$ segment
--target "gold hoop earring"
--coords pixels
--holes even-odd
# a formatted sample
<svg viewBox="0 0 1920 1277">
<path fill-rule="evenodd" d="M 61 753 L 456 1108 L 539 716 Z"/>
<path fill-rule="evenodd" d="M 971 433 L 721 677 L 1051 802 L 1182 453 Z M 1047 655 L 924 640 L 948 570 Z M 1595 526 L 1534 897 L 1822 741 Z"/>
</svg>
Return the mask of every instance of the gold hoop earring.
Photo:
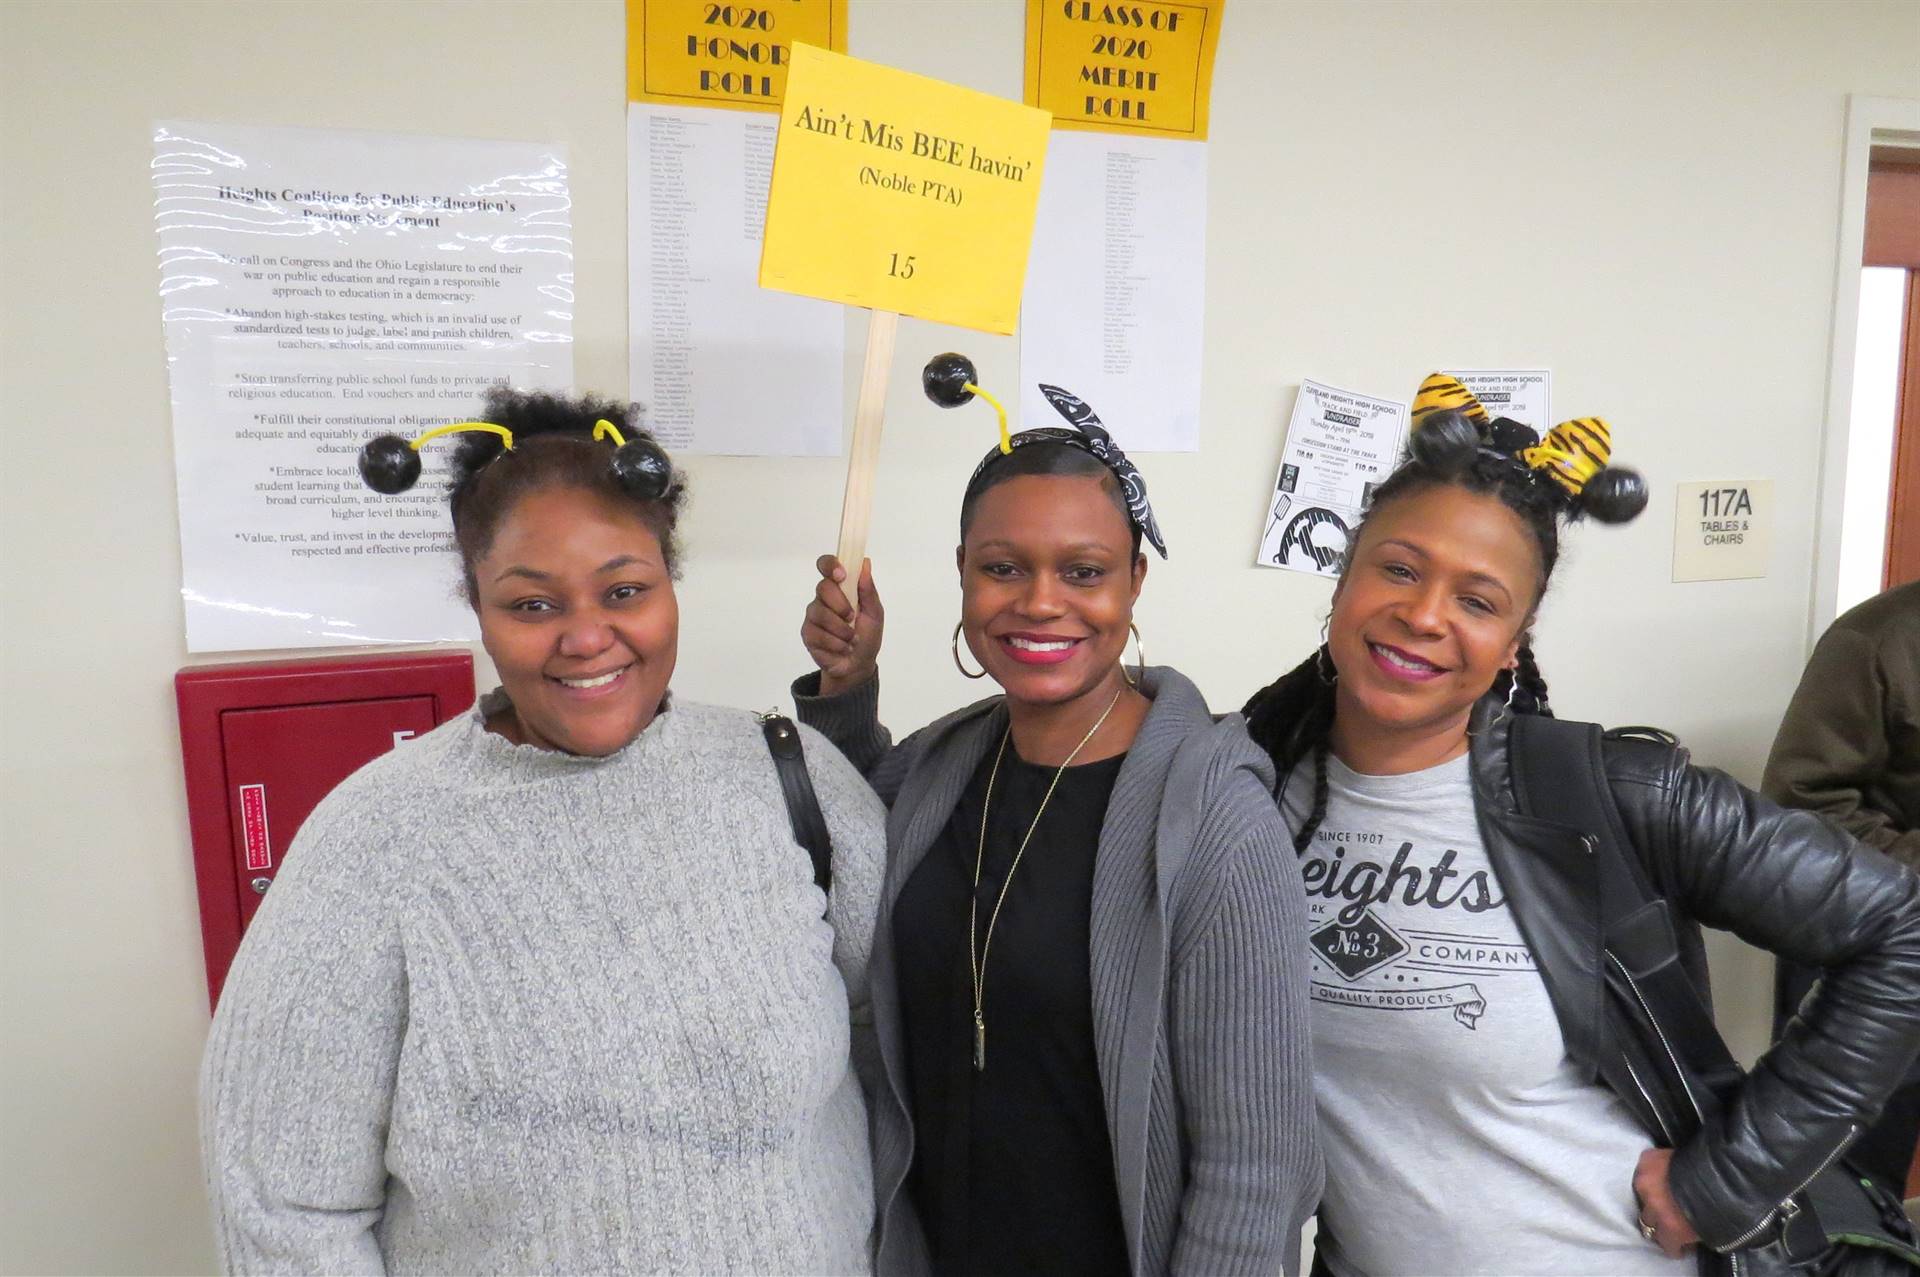
<svg viewBox="0 0 1920 1277">
<path fill-rule="evenodd" d="M 978 679 L 987 676 L 984 667 L 978 673 L 968 671 L 962 661 L 959 649 L 959 641 L 963 628 L 964 622 L 957 622 L 953 633 L 952 646 L 952 653 L 954 662 L 960 673 L 968 679 Z"/>
<path fill-rule="evenodd" d="M 1123 676 L 1130 686 L 1137 688 L 1144 677 L 1146 667 L 1144 655 L 1144 646 L 1138 626 L 1130 622 L 1129 629 L 1136 645 L 1137 676 L 1128 676 L 1123 659 L 1121 668 Z"/>
</svg>

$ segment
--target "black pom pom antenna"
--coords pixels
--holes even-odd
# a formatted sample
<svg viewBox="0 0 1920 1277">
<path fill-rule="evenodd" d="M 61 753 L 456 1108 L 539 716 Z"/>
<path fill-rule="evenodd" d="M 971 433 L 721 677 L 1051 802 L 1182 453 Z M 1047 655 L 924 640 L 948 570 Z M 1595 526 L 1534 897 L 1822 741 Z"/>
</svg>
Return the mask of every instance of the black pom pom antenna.
<svg viewBox="0 0 1920 1277">
<path fill-rule="evenodd" d="M 515 445 L 510 429 L 487 422 L 459 422 L 435 427 L 410 441 L 393 433 L 379 436 L 365 444 L 356 459 L 363 481 L 375 491 L 391 496 L 411 489 L 418 480 L 423 469 L 419 453 L 423 445 L 436 438 L 457 433 L 483 432 L 497 435 L 503 442 L 502 456 L 512 452 Z M 669 457 L 652 439 L 641 435 L 629 441 L 611 421 L 600 419 L 591 433 L 594 441 L 611 440 L 615 446 L 609 466 L 621 488 L 640 500 L 665 498 L 673 486 L 673 470 Z"/>
<path fill-rule="evenodd" d="M 948 352 L 934 356 L 929 360 L 922 372 L 922 386 L 927 397 L 939 406 L 949 408 L 960 406 L 972 399 L 976 391 L 977 369 L 969 358 L 959 353 Z"/>
<path fill-rule="evenodd" d="M 1603 523 L 1623 524 L 1637 517 L 1648 505 L 1649 491 L 1644 478 L 1632 469 L 1608 465 L 1586 482 L 1576 503 L 1576 510 Z"/>
<path fill-rule="evenodd" d="M 422 463 L 416 446 L 400 436 L 388 434 L 377 437 L 364 445 L 358 456 L 358 468 L 364 482 L 372 489 L 383 494 L 394 495 L 412 488 L 421 474 Z"/>
<path fill-rule="evenodd" d="M 998 415 L 1001 453 L 1010 453 L 1012 449 L 1005 408 L 997 399 L 977 384 L 977 368 L 967 356 L 953 351 L 934 356 L 922 370 L 922 390 L 932 402 L 943 408 L 960 407 L 977 396 L 989 403 Z"/>
</svg>

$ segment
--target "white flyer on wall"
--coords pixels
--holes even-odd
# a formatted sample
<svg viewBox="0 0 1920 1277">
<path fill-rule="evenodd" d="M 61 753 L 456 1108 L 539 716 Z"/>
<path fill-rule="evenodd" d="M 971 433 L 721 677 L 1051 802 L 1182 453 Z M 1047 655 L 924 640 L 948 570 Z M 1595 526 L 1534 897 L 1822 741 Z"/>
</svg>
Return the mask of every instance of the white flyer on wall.
<svg viewBox="0 0 1920 1277">
<path fill-rule="evenodd" d="M 425 449 L 426 473 L 411 491 L 386 497 L 364 487 L 355 460 L 364 441 L 387 432 L 410 438 L 435 425 L 472 417 L 490 385 L 567 389 L 572 381 L 573 258 L 568 174 L 563 148 L 554 145 L 168 121 L 155 125 L 152 170 L 174 435 L 188 649 L 193 652 L 471 639 L 477 634 L 471 612 L 456 596 L 458 576 L 446 506 L 445 449 Z"/>
<path fill-rule="evenodd" d="M 1447 370 L 1473 393 L 1492 418 L 1506 417 L 1532 428 L 1543 436 L 1554 423 L 1551 413 L 1551 371 L 1542 369 L 1528 370 Z"/>
<path fill-rule="evenodd" d="M 1095 132 L 1055 130 L 1050 139 L 1021 313 L 1021 422 L 1026 426 L 1053 424 L 1054 414 L 1035 386 L 1041 382 L 1061 385 L 1093 406 L 1128 451 L 1196 451 L 1199 442 L 1204 306 L 1207 144 Z"/>
<path fill-rule="evenodd" d="M 628 107 L 629 353 L 631 396 L 646 409 L 646 423 L 669 451 L 739 455 L 838 456 L 842 441 L 845 310 L 838 304 L 759 288 L 758 273 L 768 188 L 779 118 L 776 114 L 635 102 Z"/>
<path fill-rule="evenodd" d="M 1330 577 L 1335 576 L 1350 534 L 1371 491 L 1395 466 L 1408 420 L 1409 405 L 1303 380 L 1290 417 L 1280 470 L 1268 506 L 1256 562 L 1261 566 L 1284 568 Z"/>
</svg>

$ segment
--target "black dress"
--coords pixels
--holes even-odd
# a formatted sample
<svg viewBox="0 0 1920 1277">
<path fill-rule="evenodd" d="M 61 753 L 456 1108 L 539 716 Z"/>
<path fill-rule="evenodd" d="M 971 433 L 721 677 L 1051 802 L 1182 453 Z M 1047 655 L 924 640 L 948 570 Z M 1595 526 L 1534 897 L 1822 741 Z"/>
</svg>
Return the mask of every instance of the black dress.
<svg viewBox="0 0 1920 1277">
<path fill-rule="evenodd" d="M 1129 1266 L 1093 1036 L 1089 951 L 1091 893 L 1100 827 L 1124 755 L 1066 769 L 1018 865 L 992 937 L 985 973 L 986 1068 L 973 1068 L 974 1023 L 968 954 L 968 908 L 992 754 L 986 755 L 951 818 L 903 889 L 892 914 L 916 1154 L 906 1183 L 926 1232 L 936 1274 L 1125 1274 Z M 1020 762 L 1009 741 L 993 789 L 978 896 L 976 945 L 982 945 L 1007 872 L 1058 768 Z"/>
</svg>

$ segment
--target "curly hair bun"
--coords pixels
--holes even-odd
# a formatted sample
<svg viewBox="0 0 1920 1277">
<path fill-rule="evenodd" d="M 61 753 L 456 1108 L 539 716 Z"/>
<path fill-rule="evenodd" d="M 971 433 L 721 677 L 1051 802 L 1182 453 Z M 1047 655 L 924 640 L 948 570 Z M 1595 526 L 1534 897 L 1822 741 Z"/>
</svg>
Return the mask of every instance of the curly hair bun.
<svg viewBox="0 0 1920 1277">
<path fill-rule="evenodd" d="M 407 440 L 391 433 L 369 440 L 358 453 L 357 465 L 364 482 L 378 493 L 393 495 L 409 490 L 417 481 L 423 468 L 420 456 Z"/>
<path fill-rule="evenodd" d="M 1648 485 L 1638 472 L 1624 467 L 1608 467 L 1601 470 L 1586 482 L 1575 504 L 1578 513 L 1608 524 L 1623 524 L 1637 517 L 1646 507 L 1649 497 Z"/>
<path fill-rule="evenodd" d="M 1423 468 L 1442 475 L 1458 473 L 1471 466 L 1481 445 L 1481 438 L 1478 428 L 1468 417 L 1458 411 L 1442 411 L 1430 415 L 1420 427 L 1412 432 L 1409 444 L 1409 451 L 1415 463 Z"/>
</svg>

